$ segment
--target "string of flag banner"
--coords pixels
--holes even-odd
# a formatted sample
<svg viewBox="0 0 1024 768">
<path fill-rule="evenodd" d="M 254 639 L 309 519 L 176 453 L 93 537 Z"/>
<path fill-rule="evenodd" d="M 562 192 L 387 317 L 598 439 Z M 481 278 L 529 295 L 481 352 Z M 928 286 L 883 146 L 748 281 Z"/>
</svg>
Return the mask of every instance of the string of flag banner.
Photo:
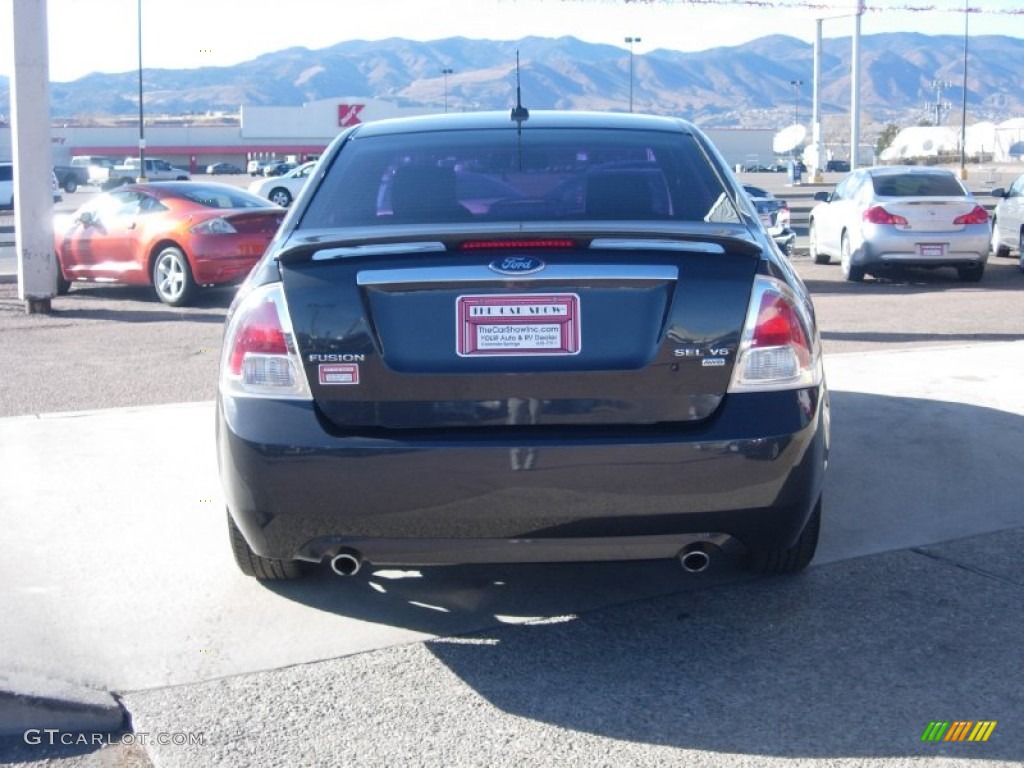
<svg viewBox="0 0 1024 768">
<path fill-rule="evenodd" d="M 802 10 L 855 13 L 856 9 L 852 3 L 818 2 L 811 0 L 620 0 L 626 4 L 667 4 L 701 6 L 741 6 L 765 9 Z M 1024 7 L 1012 8 L 996 7 L 990 4 L 970 5 L 966 7 L 952 3 L 929 3 L 909 2 L 880 5 L 861 3 L 860 10 L 865 13 L 888 11 L 919 12 L 945 12 L 959 14 L 997 14 L 1013 16 L 1024 16 Z M 572 2 L 585 2 L 588 0 L 562 0 Z M 608 2 L 617 0 L 603 0 Z"/>
</svg>

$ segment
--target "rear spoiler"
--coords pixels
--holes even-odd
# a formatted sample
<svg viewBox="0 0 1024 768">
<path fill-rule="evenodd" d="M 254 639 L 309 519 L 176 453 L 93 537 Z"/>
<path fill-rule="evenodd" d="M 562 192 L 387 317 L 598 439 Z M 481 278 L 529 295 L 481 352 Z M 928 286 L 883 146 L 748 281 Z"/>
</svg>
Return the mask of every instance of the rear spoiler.
<svg viewBox="0 0 1024 768">
<path fill-rule="evenodd" d="M 762 245 L 740 226 L 724 227 L 720 224 L 691 226 L 687 231 L 669 230 L 657 222 L 630 223 L 628 230 L 619 222 L 588 222 L 584 228 L 567 227 L 563 225 L 522 227 L 511 230 L 506 223 L 502 226 L 484 225 L 454 229 L 445 225 L 388 227 L 384 233 L 381 227 L 348 229 L 341 233 L 337 230 L 308 231 L 299 236 L 293 231 L 274 256 L 279 263 L 288 265 L 306 262 L 391 254 L 458 251 L 465 242 L 499 239 L 509 241 L 531 240 L 542 236 L 574 241 L 579 250 L 647 250 L 731 253 L 758 258 L 763 255 Z"/>
</svg>

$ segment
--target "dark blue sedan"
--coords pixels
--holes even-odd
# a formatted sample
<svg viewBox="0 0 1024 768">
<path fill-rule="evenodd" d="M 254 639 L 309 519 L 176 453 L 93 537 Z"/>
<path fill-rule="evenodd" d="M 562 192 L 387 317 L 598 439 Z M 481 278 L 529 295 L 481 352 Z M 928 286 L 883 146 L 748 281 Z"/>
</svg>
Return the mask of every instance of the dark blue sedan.
<svg viewBox="0 0 1024 768">
<path fill-rule="evenodd" d="M 576 561 L 677 558 L 686 571 L 701 571 L 720 553 L 741 557 L 758 572 L 796 572 L 809 565 L 818 541 L 829 419 L 819 337 L 808 293 L 764 228 L 757 211 L 717 151 L 697 128 L 679 119 L 634 114 L 506 113 L 444 115 L 360 124 L 335 139 L 229 311 L 219 383 L 217 437 L 233 555 L 243 572 L 261 579 L 295 578 L 317 562 L 351 576 L 366 565 Z M 461 199 L 485 176 L 500 193 Z"/>
</svg>

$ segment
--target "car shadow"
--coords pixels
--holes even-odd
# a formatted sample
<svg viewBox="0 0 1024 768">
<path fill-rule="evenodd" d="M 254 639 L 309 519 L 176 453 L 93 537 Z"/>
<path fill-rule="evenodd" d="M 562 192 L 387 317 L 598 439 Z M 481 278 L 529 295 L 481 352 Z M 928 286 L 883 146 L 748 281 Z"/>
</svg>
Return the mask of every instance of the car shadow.
<svg viewBox="0 0 1024 768">
<path fill-rule="evenodd" d="M 972 343 L 995 342 L 1007 342 L 1024 340 L 1024 333 L 952 333 L 946 334 L 924 333 L 886 332 L 854 331 L 821 331 L 821 338 L 826 341 L 851 341 L 884 344 L 915 343 L 933 345 L 952 342 Z"/>
<path fill-rule="evenodd" d="M 307 583 L 265 584 L 269 591 L 325 612 L 451 637 L 427 641 L 426 648 L 446 669 L 499 711 L 569 731 L 656 747 L 796 758 L 948 755 L 920 737 L 931 719 L 994 719 L 1003 735 L 970 753 L 990 759 L 1024 760 L 1024 725 L 1019 722 L 1024 676 L 1017 651 L 1024 624 L 1021 602 L 1024 571 L 1009 550 L 997 553 L 1012 564 L 1009 577 L 988 573 L 989 561 L 950 562 L 933 553 L 943 542 L 1024 525 L 1016 490 L 1022 416 L 996 409 L 943 401 L 832 391 L 833 448 L 825 494 L 826 514 L 817 564 L 800 576 L 772 578 L 748 576 L 735 560 L 722 558 L 696 577 L 682 573 L 673 562 L 366 569 L 355 577 L 340 580 L 321 571 Z M 1024 539 L 1022 528 L 1014 540 L 992 534 L 990 547 L 1017 550 Z M 425 688 L 420 696 L 445 695 Z"/>
<path fill-rule="evenodd" d="M 91 284 L 75 284 L 68 295 L 54 299 L 52 306 L 54 316 L 72 319 L 110 320 L 130 322 L 162 322 L 180 320 L 203 323 L 223 324 L 227 311 L 238 287 L 220 287 L 199 290 L 188 307 L 171 307 L 162 303 L 154 296 L 151 288 L 144 286 L 111 286 Z"/>
<path fill-rule="evenodd" d="M 902 268 L 892 268 L 876 275 L 867 275 L 863 282 L 849 282 L 838 279 L 816 279 L 808 270 L 835 270 L 835 275 L 839 276 L 840 264 L 834 259 L 829 265 L 808 265 L 804 268 L 803 281 L 813 296 L 832 294 L 852 295 L 857 294 L 877 295 L 881 292 L 894 295 L 921 294 L 965 289 L 980 290 L 994 289 L 1024 291 L 1024 280 L 1015 264 L 989 261 L 984 277 L 977 283 L 961 282 L 953 268 L 926 269 Z"/>
</svg>

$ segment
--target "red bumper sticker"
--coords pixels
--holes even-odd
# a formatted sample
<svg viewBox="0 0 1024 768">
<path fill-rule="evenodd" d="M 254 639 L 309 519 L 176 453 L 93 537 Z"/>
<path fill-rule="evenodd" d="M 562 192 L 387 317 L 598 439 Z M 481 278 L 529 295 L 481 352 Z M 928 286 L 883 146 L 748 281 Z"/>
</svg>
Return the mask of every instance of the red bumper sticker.
<svg viewBox="0 0 1024 768">
<path fill-rule="evenodd" d="M 354 385 L 359 384 L 359 368 L 358 364 L 319 364 L 319 383 L 322 385 Z"/>
<path fill-rule="evenodd" d="M 575 294 L 465 295 L 456 299 L 456 350 L 459 356 L 519 356 L 574 355 L 579 353 L 581 344 L 580 305 L 579 296 Z"/>
</svg>

